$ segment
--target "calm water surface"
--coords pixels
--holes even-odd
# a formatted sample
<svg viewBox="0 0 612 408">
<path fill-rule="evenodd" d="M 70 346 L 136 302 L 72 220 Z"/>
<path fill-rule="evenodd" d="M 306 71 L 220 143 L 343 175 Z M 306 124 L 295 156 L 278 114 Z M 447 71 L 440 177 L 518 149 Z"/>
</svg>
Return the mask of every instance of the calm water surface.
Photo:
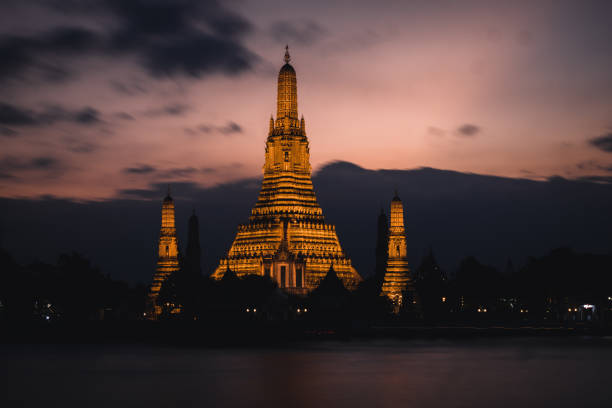
<svg viewBox="0 0 612 408">
<path fill-rule="evenodd" d="M 429 340 L 411 341 L 358 341 L 308 344 L 281 349 L 195 349 L 154 347 L 133 345 L 121 346 L 95 345 L 68 346 L 0 345 L 0 406 L 87 407 L 370 407 L 612 407 L 612 338 L 531 338 L 527 339 L 475 339 L 456 341 Z"/>
</svg>

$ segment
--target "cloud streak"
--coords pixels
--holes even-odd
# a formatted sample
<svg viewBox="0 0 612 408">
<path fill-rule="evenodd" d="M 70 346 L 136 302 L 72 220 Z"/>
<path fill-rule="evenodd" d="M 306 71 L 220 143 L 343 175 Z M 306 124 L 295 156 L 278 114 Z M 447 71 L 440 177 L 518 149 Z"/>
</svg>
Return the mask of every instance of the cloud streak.
<svg viewBox="0 0 612 408">
<path fill-rule="evenodd" d="M 477 135 L 481 130 L 481 128 L 473 124 L 464 124 L 457 129 L 458 134 L 461 136 L 468 137 L 472 137 Z"/>
<path fill-rule="evenodd" d="M 270 35 L 278 42 L 283 44 L 287 43 L 291 44 L 306 45 L 310 45 L 321 39 L 327 32 L 325 28 L 315 21 L 310 20 L 304 21 L 296 21 L 282 20 L 272 24 L 270 28 Z"/>
<path fill-rule="evenodd" d="M 226 125 L 219 126 L 204 124 L 199 125 L 194 128 L 186 128 L 185 131 L 188 135 L 207 134 L 212 134 L 216 133 L 228 136 L 244 133 L 243 127 L 233 121 L 229 121 Z"/>
<path fill-rule="evenodd" d="M 612 153 L 612 132 L 591 139 L 587 142 L 591 145 L 605 152 Z"/>
<path fill-rule="evenodd" d="M 51 156 L 39 156 L 28 159 L 12 156 L 4 156 L 0 161 L 0 178 L 17 178 L 18 174 L 25 172 L 37 172 L 45 175 L 49 177 L 57 175 L 64 167 L 60 160 Z"/>
<path fill-rule="evenodd" d="M 17 126 L 45 126 L 61 121 L 70 122 L 86 126 L 96 124 L 101 121 L 99 112 L 95 109 L 88 106 L 78 110 L 72 110 L 66 109 L 58 105 L 48 107 L 43 110 L 38 112 L 28 108 L 25 108 L 5 103 L 0 103 L 0 125 Z"/>
</svg>

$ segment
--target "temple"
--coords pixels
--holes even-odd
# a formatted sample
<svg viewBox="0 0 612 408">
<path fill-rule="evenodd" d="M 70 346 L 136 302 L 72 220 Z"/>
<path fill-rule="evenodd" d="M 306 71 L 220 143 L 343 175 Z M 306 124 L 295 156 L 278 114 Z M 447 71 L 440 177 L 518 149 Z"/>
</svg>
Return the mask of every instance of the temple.
<svg viewBox="0 0 612 408">
<path fill-rule="evenodd" d="M 163 282 L 173 273 L 179 270 L 179 257 L 175 223 L 175 211 L 174 202 L 170 194 L 170 190 L 168 187 L 168 192 L 163 201 L 160 234 L 158 249 L 158 258 L 156 271 L 153 277 L 153 281 L 150 287 L 148 295 L 149 307 L 149 318 L 157 318 L 161 313 L 162 309 L 157 301 Z"/>
<path fill-rule="evenodd" d="M 286 292 L 303 295 L 315 288 L 326 275 L 332 264 L 337 275 L 348 289 L 353 289 L 361 278 L 342 249 L 334 226 L 325 222 L 322 210 L 317 202 L 311 179 L 311 166 L 309 160 L 309 148 L 304 118 L 298 119 L 296 71 L 290 63 L 290 56 L 287 48 L 285 54 L 285 63 L 280 70 L 278 77 L 277 112 L 276 119 L 272 118 L 266 143 L 262 188 L 247 224 L 239 225 L 237 234 L 229 250 L 213 274 L 213 278 L 220 279 L 229 268 L 238 276 L 253 274 L 270 277 Z"/>
<path fill-rule="evenodd" d="M 410 271 L 408 264 L 406 238 L 404 224 L 403 206 L 397 192 L 391 203 L 391 210 L 388 237 L 388 246 L 387 263 L 383 281 L 381 295 L 387 296 L 391 300 L 394 305 L 395 312 L 397 313 L 407 297 L 412 301 L 417 301 L 413 298 L 415 293 L 413 283 L 409 275 Z"/>
</svg>

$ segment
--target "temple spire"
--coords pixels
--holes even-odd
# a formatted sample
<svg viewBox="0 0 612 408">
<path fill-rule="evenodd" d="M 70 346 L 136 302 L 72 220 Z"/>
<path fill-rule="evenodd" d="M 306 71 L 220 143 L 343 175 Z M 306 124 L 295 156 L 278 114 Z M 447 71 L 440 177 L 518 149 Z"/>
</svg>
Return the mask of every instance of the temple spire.
<svg viewBox="0 0 612 408">
<path fill-rule="evenodd" d="M 148 308 L 147 317 L 150 319 L 156 319 L 160 315 L 162 310 L 161 305 L 157 304 L 158 297 L 163 283 L 167 280 L 170 275 L 179 270 L 179 263 L 178 246 L 175 221 L 175 207 L 173 199 L 170 196 L 170 187 L 168 184 L 168 194 L 164 199 L 162 203 L 161 224 L 158 246 L 158 256 L 157 267 L 153 277 L 153 281 L 149 289 L 148 300 Z"/>
<path fill-rule="evenodd" d="M 291 60 L 287 45 L 284 60 L 285 60 L 285 64 L 280 70 L 278 77 L 277 113 L 277 119 L 282 119 L 286 117 L 297 120 L 298 119 L 297 102 L 297 86 L 296 73 L 289 61 Z"/>
<path fill-rule="evenodd" d="M 289 63 L 291 59 L 288 49 L 288 45 L 286 45 L 285 50 L 284 60 L 286 64 L 290 64 Z"/>
<path fill-rule="evenodd" d="M 386 270 L 384 275 L 381 295 L 387 296 L 392 302 L 394 306 L 394 313 L 398 313 L 404 302 L 412 306 L 417 304 L 416 294 L 413 283 L 409 275 L 410 271 L 407 258 L 407 246 L 403 215 L 403 204 L 395 190 L 395 195 L 391 202 L 391 206 L 390 223 L 388 233 L 388 245 Z"/>
</svg>

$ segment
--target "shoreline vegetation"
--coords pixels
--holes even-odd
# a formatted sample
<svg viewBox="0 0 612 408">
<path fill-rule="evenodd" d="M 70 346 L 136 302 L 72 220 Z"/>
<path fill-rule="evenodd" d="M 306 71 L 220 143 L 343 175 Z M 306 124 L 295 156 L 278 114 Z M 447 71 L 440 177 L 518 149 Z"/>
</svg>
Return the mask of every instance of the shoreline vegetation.
<svg viewBox="0 0 612 408">
<path fill-rule="evenodd" d="M 612 256 L 577 253 L 567 248 L 560 248 L 541 258 L 533 258 L 519 270 L 503 273 L 468 256 L 450 277 L 440 270 L 431 252 L 413 272 L 418 301 L 404 302 L 398 313 L 391 312 L 393 306 L 381 292 L 381 281 L 374 275 L 366 279 L 352 293 L 342 286 L 332 269 L 318 287 L 305 297 L 286 293 L 268 278 L 257 276 L 238 277 L 231 271 L 218 280 L 180 270 L 164 284 L 160 293 L 163 312 L 155 321 L 147 320 L 147 288 L 112 279 L 93 266 L 90 261 L 75 253 L 61 255 L 56 264 L 36 263 L 21 266 L 5 251 L 0 250 L 0 343 L 68 343 L 129 343 L 198 346 L 262 346 L 291 344 L 302 341 L 371 339 L 386 338 L 411 339 L 502 337 L 612 336 Z"/>
</svg>

